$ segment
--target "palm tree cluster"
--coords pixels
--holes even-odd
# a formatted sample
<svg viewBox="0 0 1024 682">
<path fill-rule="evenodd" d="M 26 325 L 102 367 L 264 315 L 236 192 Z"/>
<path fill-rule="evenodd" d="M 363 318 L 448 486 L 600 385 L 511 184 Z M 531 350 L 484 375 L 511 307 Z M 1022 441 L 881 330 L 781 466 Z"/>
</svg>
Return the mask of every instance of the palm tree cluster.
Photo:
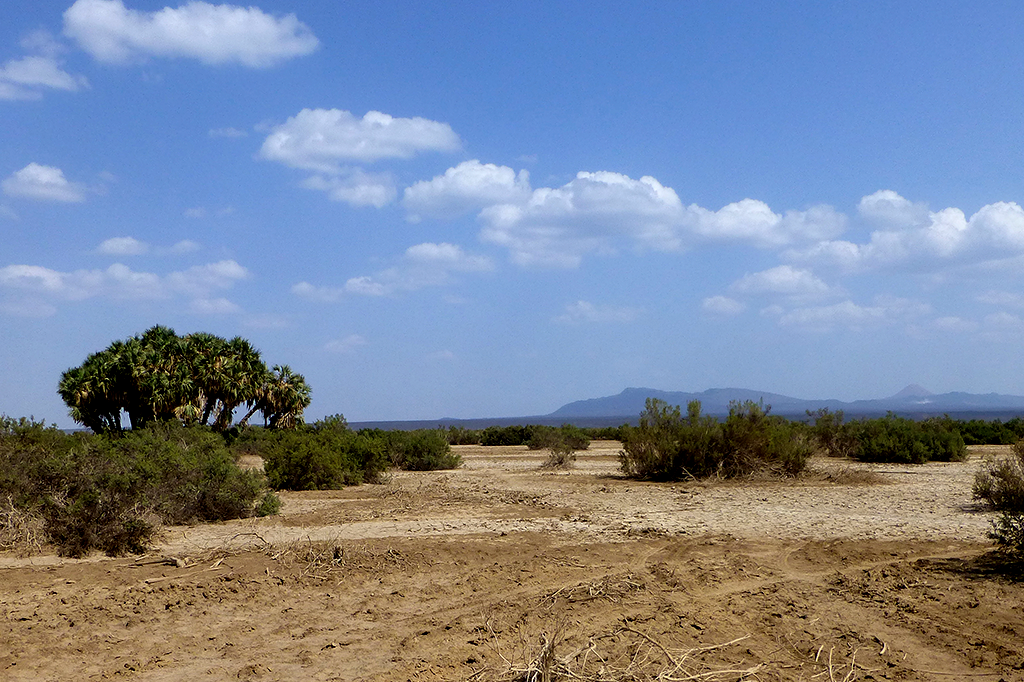
<svg viewBox="0 0 1024 682">
<path fill-rule="evenodd" d="M 286 365 L 267 368 L 256 349 L 245 339 L 238 337 L 228 340 L 203 332 L 179 336 L 169 327 L 155 326 L 142 334 L 123 341 L 115 341 L 106 349 L 90 355 L 81 366 L 72 368 L 62 374 L 58 391 L 76 421 L 98 433 L 120 433 L 123 429 L 121 414 L 126 413 L 133 430 L 154 421 L 176 419 L 185 424 L 209 425 L 221 432 L 232 425 L 235 410 L 245 404 L 249 409 L 239 424 L 245 424 L 257 411 L 262 412 L 266 427 L 286 428 L 301 423 L 303 410 L 310 404 L 310 389 L 303 376 L 294 372 Z"/>
</svg>

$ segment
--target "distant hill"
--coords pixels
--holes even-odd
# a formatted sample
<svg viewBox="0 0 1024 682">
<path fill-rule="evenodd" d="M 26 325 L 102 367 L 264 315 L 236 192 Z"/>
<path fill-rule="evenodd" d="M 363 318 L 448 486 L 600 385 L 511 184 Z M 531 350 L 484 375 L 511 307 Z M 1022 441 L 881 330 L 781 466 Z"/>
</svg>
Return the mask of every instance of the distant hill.
<svg viewBox="0 0 1024 682">
<path fill-rule="evenodd" d="M 715 415 L 727 414 L 731 401 L 761 401 L 772 407 L 772 413 L 787 416 L 804 415 L 807 410 L 814 411 L 823 407 L 833 410 L 842 410 L 849 416 L 883 414 L 889 411 L 910 415 L 981 413 L 987 414 L 1024 413 L 1024 396 L 956 392 L 934 394 L 913 383 L 894 395 L 886 398 L 846 402 L 833 399 L 802 399 L 764 391 L 736 388 L 723 388 L 711 389 L 698 393 L 662 391 L 648 388 L 628 388 L 617 395 L 570 402 L 546 416 L 553 419 L 571 419 L 605 417 L 636 417 L 644 409 L 646 398 L 658 398 L 670 404 L 685 407 L 690 401 L 699 400 L 705 413 Z"/>
</svg>

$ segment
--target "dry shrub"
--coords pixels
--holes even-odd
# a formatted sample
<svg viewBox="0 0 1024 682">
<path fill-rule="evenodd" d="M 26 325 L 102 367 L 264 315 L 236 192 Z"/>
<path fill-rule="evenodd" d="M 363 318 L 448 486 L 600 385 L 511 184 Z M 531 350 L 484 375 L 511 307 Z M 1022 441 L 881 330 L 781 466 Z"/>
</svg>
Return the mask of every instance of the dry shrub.
<svg viewBox="0 0 1024 682">
<path fill-rule="evenodd" d="M 346 573 L 357 571 L 379 575 L 383 575 L 408 566 L 410 562 L 403 553 L 391 547 L 372 547 L 364 545 L 346 545 L 337 540 L 308 541 L 290 543 L 281 547 L 267 544 L 263 547 L 264 554 L 288 567 L 298 567 L 300 576 L 321 581 L 332 579 L 339 570 Z"/>
<path fill-rule="evenodd" d="M 44 521 L 41 516 L 16 507 L 10 495 L 0 503 L 0 550 L 13 551 L 22 556 L 26 556 L 40 552 L 45 544 Z"/>
<path fill-rule="evenodd" d="M 576 449 L 572 443 L 567 440 L 563 440 L 551 444 L 549 457 L 542 463 L 541 468 L 567 469 L 572 468 L 576 460 Z"/>
<path fill-rule="evenodd" d="M 739 644 L 750 637 L 745 636 L 721 644 L 685 649 L 671 649 L 652 636 L 626 625 L 608 633 L 583 637 L 564 637 L 565 624 L 556 625 L 552 634 L 542 633 L 536 640 L 540 646 L 531 645 L 523 627 L 515 628 L 518 639 L 516 650 L 507 657 L 498 646 L 496 635 L 488 622 L 495 651 L 506 668 L 502 670 L 481 669 L 470 679 L 506 682 L 555 682 L 561 680 L 576 680 L 582 682 L 644 682 L 686 680 L 725 680 L 738 681 L 755 679 L 765 664 L 759 664 L 743 669 L 710 669 L 704 661 L 704 654 Z M 568 644 L 570 639 L 584 643 L 571 647 L 566 654 L 559 655 L 558 649 Z M 605 643 L 622 639 L 627 638 L 628 645 L 611 647 Z"/>
</svg>

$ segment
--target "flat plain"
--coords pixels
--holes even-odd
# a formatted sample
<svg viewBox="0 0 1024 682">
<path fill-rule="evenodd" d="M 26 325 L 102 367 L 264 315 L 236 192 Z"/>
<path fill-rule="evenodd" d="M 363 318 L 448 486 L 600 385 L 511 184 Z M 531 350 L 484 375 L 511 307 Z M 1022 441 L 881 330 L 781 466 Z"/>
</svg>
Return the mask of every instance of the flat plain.
<svg viewBox="0 0 1024 682">
<path fill-rule="evenodd" d="M 546 452 L 458 445 L 465 465 L 453 471 L 392 473 L 386 482 L 334 491 L 282 493 L 282 513 L 275 517 L 165 529 L 155 550 L 143 557 L 63 559 L 47 554 L 0 553 L 0 678 L 7 680 L 740 680 L 1024 680 L 1024 581 L 994 560 L 988 538 L 991 515 L 971 499 L 971 482 L 984 457 L 1005 453 L 1001 448 L 973 448 L 969 462 L 912 466 L 868 465 L 814 458 L 807 474 L 794 481 L 650 483 L 627 480 L 618 473 L 618 443 L 595 441 L 568 472 L 540 468 Z"/>
</svg>

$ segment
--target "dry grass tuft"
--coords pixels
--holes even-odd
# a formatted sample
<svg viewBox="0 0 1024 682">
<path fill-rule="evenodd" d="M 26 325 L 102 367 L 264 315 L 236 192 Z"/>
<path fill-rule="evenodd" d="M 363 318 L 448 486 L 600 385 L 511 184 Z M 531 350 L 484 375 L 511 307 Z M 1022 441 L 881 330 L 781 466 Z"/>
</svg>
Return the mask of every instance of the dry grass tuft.
<svg viewBox="0 0 1024 682">
<path fill-rule="evenodd" d="M 612 632 L 585 638 L 586 643 L 571 650 L 568 654 L 559 655 L 555 648 L 568 642 L 562 625 L 557 626 L 551 635 L 545 632 L 538 639 L 539 649 L 530 646 L 523 630 L 519 630 L 518 651 L 510 658 L 505 656 L 497 645 L 497 637 L 488 622 L 496 654 L 504 664 L 503 670 L 482 669 L 471 675 L 470 680 L 489 680 L 495 682 L 554 682 L 562 680 L 575 680 L 581 682 L 684 682 L 756 679 L 757 672 L 764 668 L 764 664 L 738 669 L 712 669 L 703 662 L 704 654 L 739 644 L 750 637 L 744 636 L 722 644 L 686 649 L 670 649 L 653 637 L 624 624 Z M 603 642 L 616 640 L 623 636 L 629 637 L 628 645 L 618 654 L 612 656 L 600 646 Z"/>
<path fill-rule="evenodd" d="M 0 503 L 0 550 L 15 552 L 18 556 L 25 557 L 41 553 L 46 543 L 43 519 L 39 516 L 28 513 L 15 507 L 12 499 L 9 495 L 6 500 Z"/>
</svg>

